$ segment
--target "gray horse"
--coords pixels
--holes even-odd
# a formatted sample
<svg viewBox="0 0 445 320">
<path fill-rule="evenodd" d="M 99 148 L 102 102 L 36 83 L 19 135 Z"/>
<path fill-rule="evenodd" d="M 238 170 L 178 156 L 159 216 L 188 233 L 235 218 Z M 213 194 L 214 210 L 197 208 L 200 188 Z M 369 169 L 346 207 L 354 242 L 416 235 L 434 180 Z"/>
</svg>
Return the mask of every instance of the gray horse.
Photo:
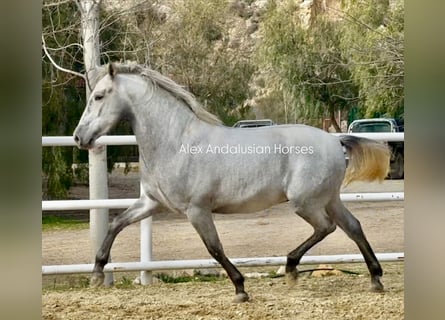
<svg viewBox="0 0 445 320">
<path fill-rule="evenodd" d="M 384 179 L 387 175 L 390 155 L 387 147 L 383 144 L 372 140 L 350 136 L 337 137 L 313 127 L 302 125 L 283 125 L 250 129 L 232 128 L 221 125 L 218 119 L 203 108 L 190 93 L 171 80 L 155 71 L 133 63 L 113 64 L 99 68 L 96 84 L 74 134 L 74 138 L 79 148 L 89 149 L 94 147 L 96 139 L 105 134 L 120 120 L 126 119 L 130 122 L 138 143 L 141 160 L 141 196 L 133 205 L 115 218 L 110 225 L 106 238 L 97 254 L 91 282 L 93 286 L 102 285 L 104 277 L 103 269 L 108 260 L 112 244 L 118 233 L 128 225 L 166 210 L 184 213 L 200 236 L 212 257 L 217 260 L 226 271 L 235 287 L 235 302 L 244 302 L 250 298 L 244 289 L 244 277 L 225 255 L 214 224 L 212 213 L 246 213 L 265 209 L 278 203 L 289 201 L 298 215 L 312 225 L 314 232 L 308 239 L 287 255 L 286 274 L 288 283 L 295 284 L 299 273 L 296 268 L 302 257 L 308 250 L 335 230 L 337 225 L 355 242 L 363 255 L 371 276 L 371 287 L 375 292 L 384 290 L 380 280 L 382 269 L 357 220 L 340 201 L 340 189 L 342 184 L 357 180 L 371 181 Z M 343 147 L 347 150 L 350 160 L 346 169 Z"/>
</svg>

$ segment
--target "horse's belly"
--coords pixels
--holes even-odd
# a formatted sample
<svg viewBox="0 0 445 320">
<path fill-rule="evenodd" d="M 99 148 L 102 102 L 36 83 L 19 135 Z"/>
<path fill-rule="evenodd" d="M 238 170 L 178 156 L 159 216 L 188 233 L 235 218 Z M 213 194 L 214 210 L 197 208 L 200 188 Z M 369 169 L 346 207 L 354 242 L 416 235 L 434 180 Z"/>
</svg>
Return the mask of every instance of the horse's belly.
<svg viewBox="0 0 445 320">
<path fill-rule="evenodd" d="M 281 203 L 287 201 L 287 199 L 284 194 L 273 197 L 258 197 L 254 199 L 251 199 L 244 201 L 227 203 L 219 206 L 212 211 L 215 213 L 249 213 L 264 210 L 276 204 Z"/>
</svg>

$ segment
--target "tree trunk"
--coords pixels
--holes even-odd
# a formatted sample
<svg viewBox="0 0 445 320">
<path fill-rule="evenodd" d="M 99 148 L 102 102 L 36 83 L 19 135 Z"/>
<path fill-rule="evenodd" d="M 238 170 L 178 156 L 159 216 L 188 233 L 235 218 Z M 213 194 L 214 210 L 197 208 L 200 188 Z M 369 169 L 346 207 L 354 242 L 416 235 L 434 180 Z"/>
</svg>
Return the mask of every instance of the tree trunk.
<svg viewBox="0 0 445 320">
<path fill-rule="evenodd" d="M 81 31 L 83 43 L 84 63 L 87 82 L 86 89 L 86 101 L 87 101 L 95 85 L 95 79 L 94 74 L 100 63 L 99 15 L 99 7 L 101 0 L 79 0 L 78 3 L 81 14 L 82 29 Z M 89 151 L 89 193 L 90 199 L 108 199 L 107 162 L 107 151 L 106 146 L 99 146 Z M 109 209 L 90 209 L 90 235 L 93 259 L 95 262 L 95 257 L 107 233 L 108 227 L 109 213 Z M 110 285 L 114 282 L 112 273 L 105 273 L 104 285 Z"/>
<path fill-rule="evenodd" d="M 81 15 L 82 30 L 81 31 L 83 43 L 84 62 L 86 77 L 87 78 L 86 95 L 87 101 L 91 91 L 94 87 L 95 83 L 93 83 L 94 78 L 93 75 L 95 70 L 100 64 L 99 18 L 99 7 L 101 0 L 80 0 L 78 2 Z"/>
<path fill-rule="evenodd" d="M 330 117 L 331 123 L 333 126 L 335 130 L 335 131 L 340 133 L 341 131 L 341 129 L 339 125 L 336 120 L 335 113 L 335 111 L 333 107 L 331 110 L 330 108 L 329 114 L 330 112 Z"/>
</svg>

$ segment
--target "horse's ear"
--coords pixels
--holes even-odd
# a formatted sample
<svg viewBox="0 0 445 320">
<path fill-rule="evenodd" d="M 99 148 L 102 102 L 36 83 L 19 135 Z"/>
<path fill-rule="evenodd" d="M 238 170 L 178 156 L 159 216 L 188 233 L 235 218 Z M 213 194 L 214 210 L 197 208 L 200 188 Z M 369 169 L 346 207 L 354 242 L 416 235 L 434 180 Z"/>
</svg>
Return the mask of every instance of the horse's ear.
<svg viewBox="0 0 445 320">
<path fill-rule="evenodd" d="M 108 73 L 112 79 L 113 79 L 116 73 L 115 68 L 113 64 L 113 63 L 110 62 L 108 65 Z"/>
</svg>

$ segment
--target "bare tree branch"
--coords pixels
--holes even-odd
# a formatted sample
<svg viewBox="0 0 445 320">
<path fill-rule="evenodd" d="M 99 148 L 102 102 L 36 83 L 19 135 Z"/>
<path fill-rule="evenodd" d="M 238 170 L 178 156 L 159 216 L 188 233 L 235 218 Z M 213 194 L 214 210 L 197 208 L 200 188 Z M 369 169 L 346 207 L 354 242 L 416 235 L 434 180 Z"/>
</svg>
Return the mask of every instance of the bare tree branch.
<svg viewBox="0 0 445 320">
<path fill-rule="evenodd" d="M 45 8 L 59 6 L 62 4 L 71 2 L 73 0 L 60 0 L 60 1 L 48 3 L 43 4 L 44 9 Z"/>
<path fill-rule="evenodd" d="M 42 47 L 46 55 L 54 67 L 63 72 L 69 73 L 80 77 L 86 80 L 86 79 L 85 75 L 72 70 L 67 69 L 60 66 L 56 63 L 49 53 L 45 42 L 44 36 L 42 34 Z"/>
<path fill-rule="evenodd" d="M 57 48 L 47 48 L 48 51 L 62 51 L 69 48 L 75 46 L 73 47 L 78 47 L 83 50 L 83 48 L 82 44 L 76 43 L 71 43 L 73 44 L 69 44 L 65 46 L 61 46 Z"/>
</svg>

